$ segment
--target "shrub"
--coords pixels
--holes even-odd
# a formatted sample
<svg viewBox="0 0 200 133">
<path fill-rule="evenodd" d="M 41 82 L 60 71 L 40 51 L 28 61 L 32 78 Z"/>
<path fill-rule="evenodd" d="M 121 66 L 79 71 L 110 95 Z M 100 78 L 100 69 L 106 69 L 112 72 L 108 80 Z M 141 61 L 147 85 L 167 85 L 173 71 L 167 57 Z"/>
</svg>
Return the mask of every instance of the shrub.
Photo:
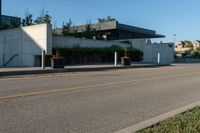
<svg viewBox="0 0 200 133">
<path fill-rule="evenodd" d="M 200 58 L 200 51 L 195 51 L 192 53 L 192 57 L 196 58 Z"/>
<path fill-rule="evenodd" d="M 120 58 L 124 56 L 124 52 L 123 48 L 122 48 L 118 46 L 111 46 L 113 47 L 105 48 L 68 48 L 60 48 L 59 51 L 61 56 L 65 58 L 65 64 L 67 65 L 76 64 L 80 64 L 97 63 L 109 63 L 113 62 L 114 58 L 114 52 L 118 52 L 118 58 L 120 62 Z M 128 56 L 130 56 L 133 62 L 134 61 L 138 61 L 143 59 L 143 54 L 141 51 L 131 48 L 129 48 L 128 51 Z M 55 54 L 56 49 L 53 49 L 53 54 Z"/>
</svg>

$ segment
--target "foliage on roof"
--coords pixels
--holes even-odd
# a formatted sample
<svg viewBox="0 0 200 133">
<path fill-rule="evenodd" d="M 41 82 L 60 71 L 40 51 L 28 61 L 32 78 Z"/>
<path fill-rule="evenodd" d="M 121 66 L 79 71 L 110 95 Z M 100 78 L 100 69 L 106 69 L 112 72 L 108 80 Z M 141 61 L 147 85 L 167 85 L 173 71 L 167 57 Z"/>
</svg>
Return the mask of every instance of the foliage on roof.
<svg viewBox="0 0 200 133">
<path fill-rule="evenodd" d="M 107 18 L 98 18 L 98 23 L 102 23 L 107 22 L 116 21 L 116 19 L 111 17 L 112 16 L 107 16 Z"/>
</svg>

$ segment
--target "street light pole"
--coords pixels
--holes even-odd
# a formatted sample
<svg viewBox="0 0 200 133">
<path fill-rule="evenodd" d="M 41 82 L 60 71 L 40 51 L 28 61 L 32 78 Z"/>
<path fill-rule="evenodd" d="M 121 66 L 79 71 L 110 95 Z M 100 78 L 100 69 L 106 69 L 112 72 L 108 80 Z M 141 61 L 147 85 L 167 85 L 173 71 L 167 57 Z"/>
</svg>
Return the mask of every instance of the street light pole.
<svg viewBox="0 0 200 133">
<path fill-rule="evenodd" d="M 173 34 L 174 38 L 174 46 L 176 42 L 176 38 L 177 34 Z"/>
</svg>

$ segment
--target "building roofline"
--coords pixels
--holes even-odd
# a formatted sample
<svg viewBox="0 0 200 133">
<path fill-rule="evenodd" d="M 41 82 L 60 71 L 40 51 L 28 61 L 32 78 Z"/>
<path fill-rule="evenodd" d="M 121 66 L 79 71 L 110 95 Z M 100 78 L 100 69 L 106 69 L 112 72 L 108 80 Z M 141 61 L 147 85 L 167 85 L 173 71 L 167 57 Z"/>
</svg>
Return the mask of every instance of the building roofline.
<svg viewBox="0 0 200 133">
<path fill-rule="evenodd" d="M 148 37 L 146 38 L 165 38 L 165 36 L 163 35 L 157 34 L 156 31 L 148 29 L 138 27 L 124 24 L 120 23 L 117 21 L 109 21 L 111 22 L 107 22 L 99 23 L 91 24 L 91 28 L 96 29 L 96 31 L 100 31 L 113 30 L 122 30 L 138 34 L 142 34 L 146 36 Z M 81 25 L 72 27 L 75 31 L 76 29 L 78 33 L 79 33 L 83 32 L 85 29 L 86 25 Z"/>
<path fill-rule="evenodd" d="M 118 29 L 130 31 L 140 33 L 142 33 L 145 34 L 143 33 L 155 35 L 157 33 L 155 31 L 147 29 L 134 26 L 132 26 L 124 24 L 118 23 L 117 26 Z"/>
<path fill-rule="evenodd" d="M 12 16 L 4 15 L 0 15 L 4 17 L 16 18 L 21 19 L 20 17 Z"/>
<path fill-rule="evenodd" d="M 156 34 L 156 31 L 147 29 L 134 26 L 132 26 L 124 24 L 118 23 L 117 26 L 118 29 L 123 30 L 129 31 L 132 32 L 139 33 L 147 35 L 152 36 L 151 38 L 165 38 L 165 36 L 164 35 Z"/>
<path fill-rule="evenodd" d="M 97 30 L 97 31 L 110 30 L 116 30 L 114 29 L 129 31 L 134 33 L 138 33 L 146 35 L 151 36 L 151 38 L 165 38 L 165 36 L 164 35 L 156 34 L 156 31 L 152 30 L 139 27 L 123 24 L 122 24 L 117 21 L 112 21 L 108 22 L 100 23 L 91 24 L 91 28 L 93 28 Z M 78 26 L 74 26 L 75 30 L 77 27 L 78 32 L 82 32 L 82 30 L 84 30 L 86 25 L 80 25 Z"/>
</svg>

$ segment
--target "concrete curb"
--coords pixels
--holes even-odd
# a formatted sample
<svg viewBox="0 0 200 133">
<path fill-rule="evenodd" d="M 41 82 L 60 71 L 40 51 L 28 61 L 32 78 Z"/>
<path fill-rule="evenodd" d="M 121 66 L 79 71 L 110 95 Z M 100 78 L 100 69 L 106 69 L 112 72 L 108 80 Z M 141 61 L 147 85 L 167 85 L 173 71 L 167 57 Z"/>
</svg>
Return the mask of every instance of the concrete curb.
<svg viewBox="0 0 200 133">
<path fill-rule="evenodd" d="M 132 126 L 126 128 L 118 131 L 114 133 L 133 133 L 141 130 L 152 126 L 162 121 L 166 120 L 166 119 L 182 113 L 186 111 L 194 108 L 198 106 L 200 106 L 200 101 L 196 101 L 198 102 L 194 102 L 186 106 L 182 107 L 179 108 L 169 112 L 153 118 L 142 122 Z"/>
<path fill-rule="evenodd" d="M 0 77 L 19 76 L 17 75 L 33 75 L 50 74 L 60 73 L 71 72 L 84 72 L 99 71 L 114 70 L 119 69 L 123 69 L 140 68 L 151 68 L 165 66 L 170 66 L 168 65 L 141 65 L 139 66 L 109 66 L 101 67 L 85 68 L 73 68 L 57 69 L 49 69 L 41 70 L 43 69 L 39 70 L 32 70 L 16 71 L 18 70 L 14 71 L 8 71 L 0 72 Z"/>
</svg>

